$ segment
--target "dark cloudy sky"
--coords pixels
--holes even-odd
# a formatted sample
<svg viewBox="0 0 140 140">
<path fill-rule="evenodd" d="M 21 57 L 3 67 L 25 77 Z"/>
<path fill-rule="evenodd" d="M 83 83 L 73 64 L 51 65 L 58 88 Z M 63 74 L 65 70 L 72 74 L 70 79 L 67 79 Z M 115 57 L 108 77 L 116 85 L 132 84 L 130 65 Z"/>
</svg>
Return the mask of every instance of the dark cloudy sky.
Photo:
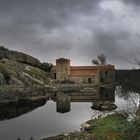
<svg viewBox="0 0 140 140">
<path fill-rule="evenodd" d="M 27 53 L 36 57 L 42 61 L 48 61 L 54 63 L 56 58 L 65 57 L 71 59 L 73 65 L 91 65 L 91 60 L 96 57 L 97 54 L 103 53 L 107 55 L 108 63 L 116 64 L 116 68 L 133 68 L 136 66 L 129 63 L 129 61 L 133 61 L 138 52 L 140 52 L 140 0 L 0 0 L 0 44 L 10 49 L 21 51 Z"/>
</svg>

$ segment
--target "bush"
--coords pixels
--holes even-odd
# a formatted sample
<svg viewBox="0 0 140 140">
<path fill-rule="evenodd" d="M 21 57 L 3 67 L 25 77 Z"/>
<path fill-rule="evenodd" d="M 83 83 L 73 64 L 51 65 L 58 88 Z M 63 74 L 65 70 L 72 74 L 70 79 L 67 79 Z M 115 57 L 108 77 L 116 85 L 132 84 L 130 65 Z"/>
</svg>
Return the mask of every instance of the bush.
<svg viewBox="0 0 140 140">
<path fill-rule="evenodd" d="M 42 63 L 40 69 L 41 69 L 47 72 L 51 72 L 51 70 L 53 67 L 54 66 L 50 63 Z"/>
</svg>

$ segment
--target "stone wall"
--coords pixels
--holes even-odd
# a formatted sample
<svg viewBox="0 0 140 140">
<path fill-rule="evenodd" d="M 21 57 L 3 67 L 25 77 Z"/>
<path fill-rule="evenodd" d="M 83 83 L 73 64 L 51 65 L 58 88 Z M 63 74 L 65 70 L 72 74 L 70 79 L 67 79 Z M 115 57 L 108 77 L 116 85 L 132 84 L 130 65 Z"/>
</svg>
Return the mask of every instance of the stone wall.
<svg viewBox="0 0 140 140">
<path fill-rule="evenodd" d="M 115 101 L 115 88 L 113 87 L 101 87 L 100 90 L 99 95 L 100 93 L 100 100 L 102 100 L 113 101 L 111 102 Z"/>
<path fill-rule="evenodd" d="M 114 83 L 115 81 L 115 70 L 104 70 L 100 71 L 100 79 L 101 83 L 105 84 Z"/>
<path fill-rule="evenodd" d="M 80 68 L 82 69 L 78 68 L 77 69 L 75 68 L 71 68 L 70 70 L 70 74 L 69 79 L 76 82 L 77 83 L 99 83 L 100 81 L 99 75 L 99 71 L 98 70 L 88 69 Z"/>
<path fill-rule="evenodd" d="M 56 79 L 58 80 L 62 80 L 60 81 L 68 79 L 70 72 L 70 60 L 62 58 L 58 59 L 56 61 Z"/>
<path fill-rule="evenodd" d="M 65 80 L 69 80 L 74 82 L 77 83 L 96 83 L 96 84 L 100 83 L 107 84 L 114 83 L 115 79 L 115 72 L 114 67 L 113 65 L 95 66 L 70 66 L 70 60 L 62 58 L 56 60 L 56 65 L 57 66 L 53 67 L 54 73 L 54 75 L 56 71 L 56 79 L 61 81 Z"/>
<path fill-rule="evenodd" d="M 92 76 L 71 76 L 68 78 L 72 81 L 75 81 L 75 83 L 95 83 L 95 76 L 94 75 Z"/>
<path fill-rule="evenodd" d="M 82 68 L 84 69 L 80 68 L 82 69 L 78 68 L 77 69 L 75 68 L 76 69 L 72 68 L 70 70 L 70 75 L 76 76 L 74 75 L 78 76 L 85 75 L 90 75 L 88 76 L 93 75 L 97 75 L 95 74 L 99 71 L 98 70 L 90 69 L 86 69 Z"/>
</svg>

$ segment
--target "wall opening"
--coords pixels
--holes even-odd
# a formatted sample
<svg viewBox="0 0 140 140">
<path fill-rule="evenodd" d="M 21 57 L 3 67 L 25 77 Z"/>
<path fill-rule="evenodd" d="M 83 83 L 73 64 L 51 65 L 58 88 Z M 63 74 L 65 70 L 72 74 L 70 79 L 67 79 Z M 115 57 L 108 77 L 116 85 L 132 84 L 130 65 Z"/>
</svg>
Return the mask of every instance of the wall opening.
<svg viewBox="0 0 140 140">
<path fill-rule="evenodd" d="M 105 75 L 109 74 L 108 73 L 108 71 L 105 71 Z"/>
<path fill-rule="evenodd" d="M 104 82 L 103 78 L 101 78 L 101 82 Z"/>
<path fill-rule="evenodd" d="M 88 83 L 91 83 L 91 78 L 88 78 Z"/>
<path fill-rule="evenodd" d="M 56 79 L 56 73 L 54 73 L 54 79 Z"/>
</svg>

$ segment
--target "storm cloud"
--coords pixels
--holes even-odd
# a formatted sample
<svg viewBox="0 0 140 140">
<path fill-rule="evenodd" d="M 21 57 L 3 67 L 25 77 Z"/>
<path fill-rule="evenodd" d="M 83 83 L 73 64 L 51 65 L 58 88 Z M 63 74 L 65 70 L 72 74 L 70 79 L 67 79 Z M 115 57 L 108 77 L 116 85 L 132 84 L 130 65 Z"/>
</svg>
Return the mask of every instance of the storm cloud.
<svg viewBox="0 0 140 140">
<path fill-rule="evenodd" d="M 42 61 L 46 61 L 50 62 L 55 63 L 55 59 L 61 57 L 65 57 L 71 59 L 73 65 L 92 65 L 91 60 L 97 56 L 97 54 L 104 53 L 107 57 L 108 63 L 114 64 L 118 68 L 131 68 L 135 67 L 128 62 L 132 61 L 139 51 L 140 37 L 140 31 L 139 27 L 140 23 L 140 15 L 138 14 L 140 11 L 140 2 L 137 0 L 11 0 L 0 0 L 0 44 L 8 48 L 27 53 L 36 57 Z"/>
</svg>

